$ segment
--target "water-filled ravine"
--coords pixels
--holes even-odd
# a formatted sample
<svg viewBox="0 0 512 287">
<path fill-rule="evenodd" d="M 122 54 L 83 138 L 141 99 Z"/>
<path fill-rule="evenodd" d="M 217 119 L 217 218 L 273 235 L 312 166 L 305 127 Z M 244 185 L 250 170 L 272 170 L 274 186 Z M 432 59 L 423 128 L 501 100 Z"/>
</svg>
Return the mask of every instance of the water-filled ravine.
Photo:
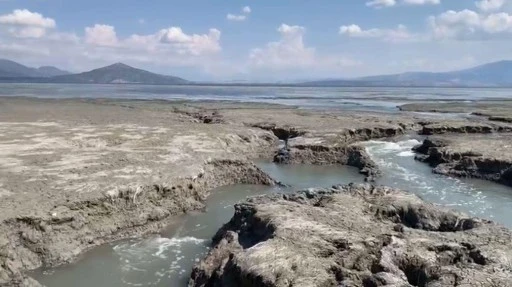
<svg viewBox="0 0 512 287">
<path fill-rule="evenodd" d="M 88 252 L 77 263 L 57 268 L 37 271 L 29 274 L 48 287 L 81 286 L 186 286 L 192 267 L 207 252 L 211 237 L 233 214 L 233 205 L 249 196 L 279 192 L 286 192 L 309 187 L 327 187 L 337 183 L 363 182 L 363 178 L 355 168 L 334 166 L 318 166 L 302 165 L 280 166 L 268 163 L 259 163 L 260 167 L 275 178 L 291 186 L 284 188 L 250 185 L 237 185 L 219 188 L 212 191 L 206 203 L 207 211 L 186 214 L 172 220 L 167 228 L 159 235 L 120 241 L 98 247 Z M 429 201 L 441 204 L 481 217 L 492 219 L 512 228 L 512 188 L 485 181 L 468 179 L 456 179 L 434 174 L 427 165 L 414 161 L 411 148 L 420 141 L 410 138 L 405 138 L 398 142 L 374 141 L 365 143 L 367 150 L 382 170 L 384 175 L 376 183 L 410 191 Z"/>
<path fill-rule="evenodd" d="M 206 202 L 207 212 L 195 212 L 183 215 L 172 220 L 167 229 L 158 235 L 120 241 L 98 247 L 88 252 L 76 263 L 56 268 L 39 270 L 30 274 L 37 280 L 48 287 L 65 287 L 72 286 L 76 287 L 105 286 L 113 287 L 122 286 L 186 286 L 193 266 L 208 250 L 210 240 L 218 229 L 232 217 L 234 210 L 232 206 L 250 196 L 280 192 L 289 192 L 298 189 L 316 186 L 323 186 L 328 187 L 338 183 L 362 182 L 364 178 L 355 167 L 337 167 L 302 165 L 280 166 L 268 163 L 259 163 L 259 166 L 278 180 L 291 186 L 289 188 L 273 187 L 253 185 L 236 185 L 218 188 L 212 191 Z"/>
<path fill-rule="evenodd" d="M 414 160 L 415 154 L 410 149 L 421 142 L 416 139 L 405 137 L 401 140 L 396 142 L 380 141 L 372 141 L 365 143 L 368 152 L 383 172 L 383 176 L 378 179 L 376 184 L 395 187 L 414 193 L 427 201 L 439 204 L 464 212 L 473 216 L 490 219 L 512 229 L 512 188 L 493 182 L 475 179 L 449 177 L 432 173 L 432 168 L 425 164 Z"/>
</svg>

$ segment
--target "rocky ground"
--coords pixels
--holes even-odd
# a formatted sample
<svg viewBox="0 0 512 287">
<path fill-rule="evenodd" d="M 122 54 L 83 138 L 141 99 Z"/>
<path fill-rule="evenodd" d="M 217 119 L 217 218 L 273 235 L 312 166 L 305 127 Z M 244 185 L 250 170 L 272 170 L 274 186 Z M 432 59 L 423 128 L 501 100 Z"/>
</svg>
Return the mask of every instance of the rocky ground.
<svg viewBox="0 0 512 287">
<path fill-rule="evenodd" d="M 75 100 L 50 100 L 22 98 L 1 98 L 0 106 L 0 285 L 30 285 L 35 283 L 23 275 L 23 270 L 72 262 L 85 250 L 111 240 L 160 230 L 170 216 L 202 207 L 209 190 L 219 186 L 237 183 L 276 184 L 273 180 L 250 162 L 255 158 L 272 158 L 279 147 L 279 139 L 289 139 L 290 146 L 294 151 L 293 162 L 353 164 L 361 168 L 374 167 L 363 149 L 354 144 L 359 140 L 399 134 L 414 123 L 413 119 L 380 121 L 377 116 L 369 117 L 313 113 L 269 105 L 245 105 L 224 103 L 196 105 L 188 103 L 157 101 Z"/>
<path fill-rule="evenodd" d="M 374 139 L 394 137 L 419 128 L 424 117 L 418 117 L 402 115 L 359 113 L 304 110 L 275 106 L 273 110 L 251 105 L 227 103 L 205 104 L 193 103 L 177 108 L 187 114 L 194 114 L 198 119 L 241 125 L 252 128 L 258 128 L 270 131 L 278 137 L 283 143 L 280 150 L 274 158 L 275 162 L 287 164 L 309 164 L 326 165 L 339 164 L 357 167 L 370 181 L 379 174 L 378 168 L 366 153 L 364 147 L 358 144 L 359 142 Z"/>
<path fill-rule="evenodd" d="M 237 183 L 276 184 L 274 180 L 251 163 L 252 159 L 263 158 L 284 163 L 343 164 L 355 166 L 371 180 L 380 172 L 358 141 L 390 137 L 436 125 L 455 128 L 455 122 L 422 115 L 305 111 L 295 108 L 261 104 L 167 102 L 163 101 L 109 100 L 0 98 L 0 285 L 38 286 L 36 282 L 22 275 L 24 270 L 37 268 L 43 265 L 52 266 L 71 262 L 87 249 L 112 240 L 160 230 L 171 216 L 202 207 L 209 190 L 219 186 Z M 480 126 L 490 124 L 487 118 L 470 121 Z M 469 132 L 456 127 L 457 132 Z M 443 129 L 434 129 L 434 133 L 440 133 Z M 463 119 L 462 126 L 469 123 Z"/>
<path fill-rule="evenodd" d="M 493 181 L 507 185 L 512 187 L 512 134 L 509 133 L 484 135 L 480 134 L 468 134 L 464 135 L 456 134 L 447 134 L 434 136 L 427 139 L 419 146 L 415 148 L 417 152 L 423 154 L 416 157 L 418 160 L 426 162 L 433 166 L 436 173 L 455 176 L 479 178 Z"/>
<path fill-rule="evenodd" d="M 441 286 L 512 286 L 512 232 L 489 222 L 446 210 L 424 202 L 412 194 L 381 187 L 351 185 L 334 187 L 328 190 L 308 190 L 295 194 L 257 197 L 236 206 L 235 216 L 214 237 L 214 247 L 205 259 L 196 266 L 192 274 L 189 286 L 418 286 L 426 287 Z"/>
<path fill-rule="evenodd" d="M 113 239 L 160 230 L 166 218 L 188 210 L 200 208 L 210 189 L 227 184 L 240 183 L 275 184 L 273 180 L 247 160 L 257 156 L 270 156 L 269 152 L 277 143 L 277 138 L 270 132 L 261 129 L 222 125 L 213 127 L 198 123 L 192 118 L 174 112 L 172 107 L 153 102 L 130 106 L 103 102 L 2 99 L 0 108 L 0 284 L 19 284 L 24 278 L 21 271 L 47 265 L 56 265 L 70 262 L 86 249 Z"/>
</svg>

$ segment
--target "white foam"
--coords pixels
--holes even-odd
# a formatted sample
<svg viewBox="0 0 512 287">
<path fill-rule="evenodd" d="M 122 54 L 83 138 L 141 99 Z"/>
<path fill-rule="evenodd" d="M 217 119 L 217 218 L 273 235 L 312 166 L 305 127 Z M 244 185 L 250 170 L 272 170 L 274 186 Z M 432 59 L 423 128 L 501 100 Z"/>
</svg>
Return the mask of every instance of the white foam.
<svg viewBox="0 0 512 287">
<path fill-rule="evenodd" d="M 412 151 L 403 151 L 397 154 L 397 155 L 401 157 L 410 157 L 415 155 L 416 154 Z"/>
<path fill-rule="evenodd" d="M 180 248 L 183 244 L 193 244 L 197 245 L 201 244 L 205 242 L 205 240 L 192 237 L 170 238 L 164 238 L 160 237 L 162 238 L 157 238 L 156 242 L 159 244 L 158 247 L 158 251 L 153 254 L 154 256 L 161 257 L 165 257 L 165 253 L 168 249 L 172 247 L 176 247 Z M 174 251 L 176 254 L 180 254 L 181 250 L 178 249 Z"/>
</svg>

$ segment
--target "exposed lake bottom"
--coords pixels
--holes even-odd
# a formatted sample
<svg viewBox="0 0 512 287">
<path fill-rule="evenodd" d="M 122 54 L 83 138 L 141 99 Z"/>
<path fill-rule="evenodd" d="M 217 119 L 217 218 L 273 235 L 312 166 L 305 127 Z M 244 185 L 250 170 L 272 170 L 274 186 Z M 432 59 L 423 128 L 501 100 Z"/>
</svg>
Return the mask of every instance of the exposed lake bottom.
<svg viewBox="0 0 512 287">
<path fill-rule="evenodd" d="M 364 178 L 355 168 L 335 166 L 319 166 L 301 165 L 281 166 L 268 163 L 258 163 L 261 168 L 275 178 L 291 186 L 286 188 L 251 185 L 235 185 L 214 189 L 206 202 L 206 211 L 186 214 L 173 219 L 166 230 L 159 235 L 125 240 L 98 247 L 86 253 L 81 260 L 73 264 L 57 268 L 36 271 L 29 275 L 49 287 L 76 286 L 186 286 L 193 266 L 208 252 L 210 240 L 217 230 L 233 216 L 233 204 L 244 200 L 250 196 L 292 191 L 310 187 L 328 187 L 334 184 L 346 184 L 352 182 L 363 182 Z M 373 141 L 365 143 L 366 148 L 384 174 L 376 183 L 406 190 L 414 193 L 426 200 L 466 212 L 472 215 L 494 220 L 512 228 L 512 188 L 485 181 L 468 179 L 457 179 L 433 174 L 430 167 L 413 159 L 412 147 L 420 142 L 415 139 L 405 138 L 399 142 Z"/>
</svg>

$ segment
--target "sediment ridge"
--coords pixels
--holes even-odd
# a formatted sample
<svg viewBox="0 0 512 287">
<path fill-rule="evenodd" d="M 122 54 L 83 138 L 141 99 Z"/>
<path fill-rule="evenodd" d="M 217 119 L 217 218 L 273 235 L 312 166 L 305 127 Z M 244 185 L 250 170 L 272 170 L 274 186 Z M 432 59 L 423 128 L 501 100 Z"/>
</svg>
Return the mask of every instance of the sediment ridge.
<svg viewBox="0 0 512 287">
<path fill-rule="evenodd" d="M 443 286 L 508 286 L 512 280 L 512 244 L 512 235 L 509 230 L 488 221 L 470 217 L 426 203 L 412 194 L 388 188 L 368 185 L 335 186 L 330 189 L 310 189 L 294 194 L 256 197 L 236 206 L 235 216 L 213 238 L 213 248 L 204 260 L 194 268 L 189 286 L 359 286 L 420 286 L 424 287 Z"/>
<path fill-rule="evenodd" d="M 1 228 L 3 241 L 0 247 L 0 275 L 0 284 L 25 285 L 31 281 L 23 275 L 22 271 L 44 266 L 54 266 L 72 262 L 85 250 L 110 241 L 122 238 L 136 236 L 158 231 L 165 227 L 165 219 L 171 216 L 203 208 L 203 200 L 207 197 L 209 190 L 222 186 L 234 184 L 256 184 L 273 185 L 278 183 L 250 162 L 237 160 L 214 160 L 205 164 L 204 171 L 191 178 L 178 179 L 169 186 L 158 184 L 146 186 L 129 186 L 121 187 L 105 192 L 105 197 L 81 202 L 74 202 L 57 206 L 44 216 L 21 216 L 3 221 Z"/>
<path fill-rule="evenodd" d="M 274 154 L 274 162 L 280 164 L 301 164 L 332 165 L 336 164 L 352 166 L 358 168 L 361 174 L 366 175 L 366 181 L 374 181 L 381 173 L 378 167 L 368 154 L 365 148 L 358 143 L 364 141 L 375 139 L 390 138 L 401 135 L 407 132 L 407 126 L 400 124 L 386 128 L 378 127 L 368 128 L 348 129 L 330 131 L 320 135 L 317 132 L 292 126 L 280 126 L 276 124 L 268 123 L 258 123 L 250 126 L 272 131 L 285 144 Z"/>
<path fill-rule="evenodd" d="M 419 154 L 416 159 L 430 164 L 433 168 L 433 172 L 440 174 L 452 176 L 477 178 L 497 182 L 505 185 L 512 186 L 512 146 L 510 145 L 512 138 L 510 133 L 492 137 L 487 137 L 480 135 L 467 136 L 463 138 L 450 135 L 432 137 L 424 140 L 422 144 L 414 148 Z"/>
</svg>

